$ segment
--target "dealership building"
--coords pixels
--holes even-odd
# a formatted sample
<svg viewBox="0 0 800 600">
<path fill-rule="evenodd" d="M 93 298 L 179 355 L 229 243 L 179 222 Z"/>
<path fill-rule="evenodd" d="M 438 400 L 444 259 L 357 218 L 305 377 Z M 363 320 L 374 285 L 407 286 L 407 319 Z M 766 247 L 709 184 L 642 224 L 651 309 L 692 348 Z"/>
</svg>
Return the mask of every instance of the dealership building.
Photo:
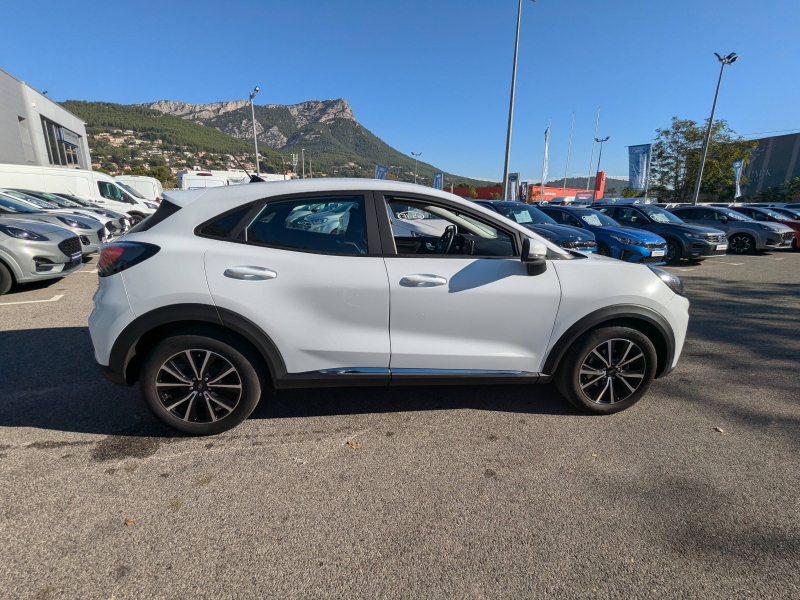
<svg viewBox="0 0 800 600">
<path fill-rule="evenodd" d="M 747 178 L 748 184 L 742 188 L 743 195 L 753 197 L 759 192 L 764 191 L 771 187 L 776 188 L 786 181 L 790 181 L 800 176 L 800 133 L 795 133 L 754 140 L 758 142 L 758 147 L 753 150 L 745 174 Z"/>
<path fill-rule="evenodd" d="M 0 155 L 0 164 L 10 164 L 91 169 L 91 159 L 84 122 L 76 116 L 38 91 L 0 69 Z"/>
</svg>

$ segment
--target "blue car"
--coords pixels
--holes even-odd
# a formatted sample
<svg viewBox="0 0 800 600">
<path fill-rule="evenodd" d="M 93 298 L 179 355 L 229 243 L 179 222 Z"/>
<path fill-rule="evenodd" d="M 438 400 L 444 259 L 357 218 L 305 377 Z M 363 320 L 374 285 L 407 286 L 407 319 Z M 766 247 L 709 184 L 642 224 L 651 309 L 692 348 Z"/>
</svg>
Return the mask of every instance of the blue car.
<svg viewBox="0 0 800 600">
<path fill-rule="evenodd" d="M 535 232 L 548 241 L 566 249 L 570 249 L 586 253 L 596 253 L 596 243 L 595 236 L 585 228 L 577 228 L 559 224 L 536 207 L 522 202 L 511 201 L 476 200 L 474 202 L 484 207 L 497 212 L 509 219 Z"/>
<path fill-rule="evenodd" d="M 597 253 L 633 263 L 665 264 L 667 243 L 662 237 L 648 231 L 622 226 L 613 219 L 598 211 L 588 208 L 565 206 L 541 206 L 540 210 L 560 224 L 583 228 L 594 234 L 597 241 Z"/>
</svg>

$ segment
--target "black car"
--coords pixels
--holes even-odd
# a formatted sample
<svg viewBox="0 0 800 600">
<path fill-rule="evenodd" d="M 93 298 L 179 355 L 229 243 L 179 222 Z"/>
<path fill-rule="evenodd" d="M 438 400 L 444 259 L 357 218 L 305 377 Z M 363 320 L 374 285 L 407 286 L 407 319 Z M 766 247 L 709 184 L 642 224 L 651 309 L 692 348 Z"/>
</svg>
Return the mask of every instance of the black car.
<svg viewBox="0 0 800 600">
<path fill-rule="evenodd" d="M 505 217 L 533 231 L 545 239 L 565 249 L 571 249 L 586 253 L 595 253 L 597 246 L 595 237 L 591 232 L 566 225 L 561 225 L 536 207 L 521 202 L 476 200 L 475 203 L 499 213 Z"/>
<path fill-rule="evenodd" d="M 727 252 L 728 244 L 725 232 L 717 229 L 686 223 L 670 212 L 656 206 L 643 204 L 635 205 L 594 205 L 593 208 L 606 214 L 621 224 L 650 231 L 663 237 L 667 243 L 666 261 L 671 264 L 676 264 L 683 258 L 694 260 L 702 260 L 709 257 L 723 255 Z"/>
</svg>

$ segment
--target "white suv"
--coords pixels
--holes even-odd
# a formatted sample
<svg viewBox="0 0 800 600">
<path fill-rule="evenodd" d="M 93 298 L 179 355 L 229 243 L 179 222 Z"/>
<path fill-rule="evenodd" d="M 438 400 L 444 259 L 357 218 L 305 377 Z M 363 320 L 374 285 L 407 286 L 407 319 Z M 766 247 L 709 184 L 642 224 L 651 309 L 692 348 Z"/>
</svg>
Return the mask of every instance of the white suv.
<svg viewBox="0 0 800 600">
<path fill-rule="evenodd" d="M 561 249 L 504 217 L 447 193 L 415 185 L 384 181 L 307 179 L 166 193 L 157 213 L 131 230 L 122 240 L 104 247 L 98 265 L 100 282 L 89 324 L 98 365 L 111 382 L 130 385 L 138 381 L 148 408 L 166 424 L 193 435 L 215 434 L 236 426 L 252 412 L 266 388 L 453 383 L 555 383 L 562 394 L 577 407 L 593 413 L 611 413 L 630 407 L 642 397 L 654 378 L 668 374 L 679 360 L 688 322 L 688 303 L 679 280 L 666 271 Z M 328 203 L 349 203 L 347 223 L 319 231 L 295 226 L 300 207 Z M 440 236 L 392 229 L 391 214 L 412 209 L 434 215 L 448 224 Z"/>
</svg>

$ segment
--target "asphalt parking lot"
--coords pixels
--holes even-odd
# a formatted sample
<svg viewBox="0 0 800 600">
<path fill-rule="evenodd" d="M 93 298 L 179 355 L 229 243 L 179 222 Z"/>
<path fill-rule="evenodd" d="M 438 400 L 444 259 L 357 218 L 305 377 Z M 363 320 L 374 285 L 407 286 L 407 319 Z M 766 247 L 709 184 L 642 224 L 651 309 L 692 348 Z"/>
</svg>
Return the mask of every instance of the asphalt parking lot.
<svg viewBox="0 0 800 600">
<path fill-rule="evenodd" d="M 218 438 L 184 438 L 160 426 L 147 412 L 136 389 L 117 388 L 96 373 L 86 324 L 97 279 L 92 262 L 62 281 L 16 290 L 0 299 L 0 598 L 422 597 L 704 598 L 800 598 L 800 253 L 776 252 L 746 257 L 727 256 L 671 269 L 683 278 L 692 304 L 692 320 L 681 364 L 630 411 L 607 417 L 583 416 L 564 404 L 551 386 L 309 390 L 268 394 L 249 421 Z"/>
</svg>

